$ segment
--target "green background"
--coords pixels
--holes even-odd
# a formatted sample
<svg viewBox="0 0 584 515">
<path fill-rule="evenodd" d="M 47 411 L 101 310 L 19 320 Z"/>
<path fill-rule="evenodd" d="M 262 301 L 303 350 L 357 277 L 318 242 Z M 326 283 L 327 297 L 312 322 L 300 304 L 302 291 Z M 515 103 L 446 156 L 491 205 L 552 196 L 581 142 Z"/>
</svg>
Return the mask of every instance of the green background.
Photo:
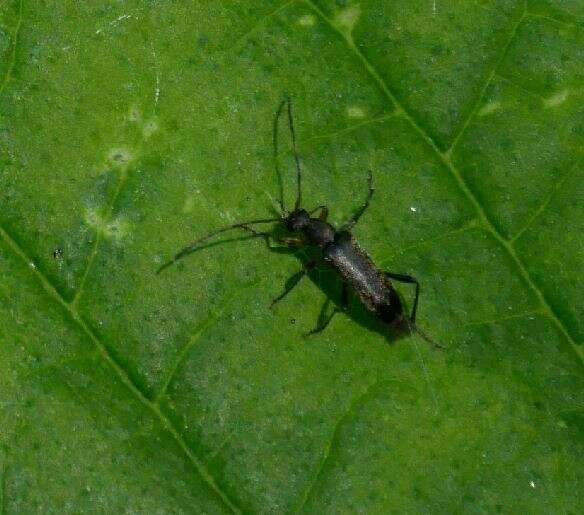
<svg viewBox="0 0 584 515">
<path fill-rule="evenodd" d="M 273 513 L 503 512 L 578 513 L 584 511 L 583 332 L 584 2 L 575 0 L 264 1 L 55 1 L 2 0 L 0 14 L 0 513 L 128 512 L 135 513 L 250 512 Z M 278 193 L 271 143 L 274 111 L 287 93 L 294 99 L 307 206 L 327 203 L 333 223 L 343 222 L 366 196 L 366 170 L 374 171 L 376 195 L 354 234 L 381 268 L 417 275 L 423 286 L 418 324 L 447 348 L 437 352 L 418 337 L 389 340 L 357 309 L 335 318 L 326 332 L 307 340 L 302 335 L 314 327 L 332 279 L 315 274 L 272 311 L 266 308 L 301 264 L 293 254 L 269 250 L 261 240 L 217 246 L 192 256 L 157 277 L 156 268 L 196 235 L 234 221 L 271 216 Z M 288 205 L 293 197 L 293 167 L 286 151 L 282 161 Z"/>
</svg>

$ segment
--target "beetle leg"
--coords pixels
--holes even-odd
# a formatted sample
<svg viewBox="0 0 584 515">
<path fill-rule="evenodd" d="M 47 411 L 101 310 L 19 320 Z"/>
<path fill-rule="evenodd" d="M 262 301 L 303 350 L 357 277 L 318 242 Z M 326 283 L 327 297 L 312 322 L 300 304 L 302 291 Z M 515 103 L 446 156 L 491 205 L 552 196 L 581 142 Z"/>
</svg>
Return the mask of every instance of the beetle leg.
<svg viewBox="0 0 584 515">
<path fill-rule="evenodd" d="M 319 206 L 318 206 L 310 211 L 309 212 L 310 216 L 314 213 L 319 210 L 321 211 L 319 215 L 319 220 L 324 221 L 326 221 L 328 217 L 328 207 L 323 205 Z"/>
<path fill-rule="evenodd" d="M 347 285 L 344 281 L 343 284 L 341 294 L 341 302 L 340 300 L 341 307 L 335 307 L 331 313 L 327 316 L 328 307 L 330 303 L 330 299 L 327 299 L 323 305 L 316 328 L 305 334 L 305 337 L 313 336 L 325 330 L 337 313 L 346 311 L 348 304 L 348 289 Z"/>
<path fill-rule="evenodd" d="M 415 277 L 405 274 L 401 274 L 389 272 L 384 272 L 385 275 L 390 278 L 403 283 L 414 284 L 416 285 L 415 296 L 411 314 L 410 317 L 410 322 L 415 325 L 415 320 L 417 311 L 419 295 L 420 291 L 420 285 L 418 281 Z"/>
<path fill-rule="evenodd" d="M 281 243 L 290 246 L 302 246 L 306 244 L 305 240 L 301 238 L 291 237 L 280 237 L 276 238 L 273 238 L 279 243 Z"/>
<path fill-rule="evenodd" d="M 350 231 L 356 224 L 369 206 L 372 197 L 374 192 L 373 183 L 372 173 L 373 172 L 369 171 L 368 176 L 368 195 L 365 202 L 349 220 L 342 226 L 341 231 Z"/>
<path fill-rule="evenodd" d="M 316 264 L 314 261 L 309 261 L 303 269 L 291 276 L 286 282 L 285 287 L 283 292 L 272 301 L 270 305 L 270 309 L 272 309 L 276 303 L 280 301 L 284 298 L 298 285 L 302 278 L 306 276 L 308 272 L 315 268 Z"/>
</svg>

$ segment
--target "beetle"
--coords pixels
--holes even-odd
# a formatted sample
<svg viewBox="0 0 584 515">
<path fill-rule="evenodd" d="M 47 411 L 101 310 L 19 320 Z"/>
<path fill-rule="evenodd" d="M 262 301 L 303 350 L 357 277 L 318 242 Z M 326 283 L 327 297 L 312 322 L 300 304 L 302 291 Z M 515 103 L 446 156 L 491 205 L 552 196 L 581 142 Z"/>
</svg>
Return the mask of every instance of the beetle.
<svg viewBox="0 0 584 515">
<path fill-rule="evenodd" d="M 378 268 L 370 257 L 357 243 L 351 232 L 368 208 L 374 193 L 372 172 L 368 173 L 368 193 L 365 201 L 349 220 L 338 229 L 328 222 L 328 207 L 323 205 L 307 211 L 302 205 L 302 173 L 297 148 L 291 100 L 287 97 L 280 104 L 276 113 L 273 131 L 273 142 L 276 171 L 280 177 L 278 166 L 278 130 L 280 117 L 286 110 L 290 136 L 296 171 L 296 197 L 294 208 L 290 211 L 285 208 L 282 186 L 278 202 L 281 215 L 277 218 L 256 219 L 237 223 L 211 231 L 186 246 L 158 269 L 159 273 L 179 260 L 201 248 L 201 244 L 219 234 L 233 230 L 242 230 L 255 237 L 275 238 L 274 233 L 256 230 L 255 225 L 278 222 L 292 236 L 276 238 L 279 242 L 289 246 L 307 246 L 318 250 L 320 261 L 334 270 L 342 281 L 341 308 L 337 308 L 315 329 L 307 334 L 315 334 L 324 330 L 338 311 L 345 311 L 348 306 L 349 289 L 353 291 L 364 307 L 378 319 L 398 333 L 408 333 L 415 332 L 437 348 L 443 348 L 416 327 L 416 317 L 420 292 L 420 282 L 414 277 L 407 274 L 384 271 Z M 411 312 L 407 315 L 399 295 L 393 286 L 392 280 L 416 286 Z M 280 301 L 319 263 L 313 260 L 306 263 L 302 270 L 293 276 L 282 293 L 272 301 L 270 308 Z"/>
</svg>

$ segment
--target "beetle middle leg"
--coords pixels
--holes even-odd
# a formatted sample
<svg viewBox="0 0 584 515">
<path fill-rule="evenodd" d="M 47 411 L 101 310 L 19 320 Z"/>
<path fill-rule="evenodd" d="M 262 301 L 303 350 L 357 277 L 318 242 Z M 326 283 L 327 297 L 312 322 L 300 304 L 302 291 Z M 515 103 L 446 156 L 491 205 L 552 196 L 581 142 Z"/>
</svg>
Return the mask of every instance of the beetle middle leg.
<svg viewBox="0 0 584 515">
<path fill-rule="evenodd" d="M 403 283 L 414 284 L 416 285 L 415 296 L 413 305 L 410 317 L 410 322 L 415 325 L 415 320 L 417 311 L 419 295 L 420 291 L 420 285 L 418 280 L 414 277 L 410 275 L 405 274 L 401 274 L 389 272 L 384 272 L 385 275 L 390 278 Z"/>
<path fill-rule="evenodd" d="M 368 195 L 365 202 L 349 220 L 341 227 L 340 231 L 349 231 L 353 228 L 370 205 L 370 202 L 374 192 L 372 172 L 369 169 L 368 176 Z"/>
<path fill-rule="evenodd" d="M 341 299 L 340 303 L 341 307 L 335 307 L 331 313 L 327 316 L 326 312 L 331 300 L 327 298 L 327 299 L 323 305 L 316 328 L 305 334 L 305 338 L 320 333 L 326 329 L 334 317 L 337 313 L 346 311 L 349 303 L 348 296 L 348 289 L 347 284 L 343 282 L 341 293 Z"/>
</svg>

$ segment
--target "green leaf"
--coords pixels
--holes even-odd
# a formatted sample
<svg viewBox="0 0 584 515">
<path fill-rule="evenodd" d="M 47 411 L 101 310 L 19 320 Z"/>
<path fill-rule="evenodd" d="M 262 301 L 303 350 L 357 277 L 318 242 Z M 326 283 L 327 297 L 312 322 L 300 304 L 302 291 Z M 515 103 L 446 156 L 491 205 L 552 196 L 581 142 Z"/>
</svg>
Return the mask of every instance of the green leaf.
<svg viewBox="0 0 584 515">
<path fill-rule="evenodd" d="M 457 513 L 478 512 L 578 513 L 584 511 L 583 323 L 584 9 L 578 0 L 368 1 L 333 0 L 184 2 L 156 1 L 95 2 L 3 0 L 0 13 L 0 513 L 161 512 Z M 335 301 L 339 286 L 332 274 L 314 273 L 271 311 L 267 306 L 301 265 L 299 256 L 256 240 L 212 246 L 155 275 L 158 267 L 193 238 L 234 221 L 272 216 L 279 189 L 272 154 L 272 123 L 278 103 L 288 94 L 293 96 L 307 207 L 328 204 L 334 224 L 341 224 L 365 198 L 367 169 L 373 171 L 376 190 L 371 206 L 354 230 L 355 236 L 382 269 L 413 274 L 422 282 L 419 325 L 447 349 L 437 352 L 416 335 L 394 341 L 355 302 L 349 314 L 337 314 L 325 332 L 306 340 L 328 295 Z M 287 150 L 280 159 L 288 206 L 294 200 L 294 166 Z M 397 286 L 410 306 L 413 291 Z"/>
</svg>

